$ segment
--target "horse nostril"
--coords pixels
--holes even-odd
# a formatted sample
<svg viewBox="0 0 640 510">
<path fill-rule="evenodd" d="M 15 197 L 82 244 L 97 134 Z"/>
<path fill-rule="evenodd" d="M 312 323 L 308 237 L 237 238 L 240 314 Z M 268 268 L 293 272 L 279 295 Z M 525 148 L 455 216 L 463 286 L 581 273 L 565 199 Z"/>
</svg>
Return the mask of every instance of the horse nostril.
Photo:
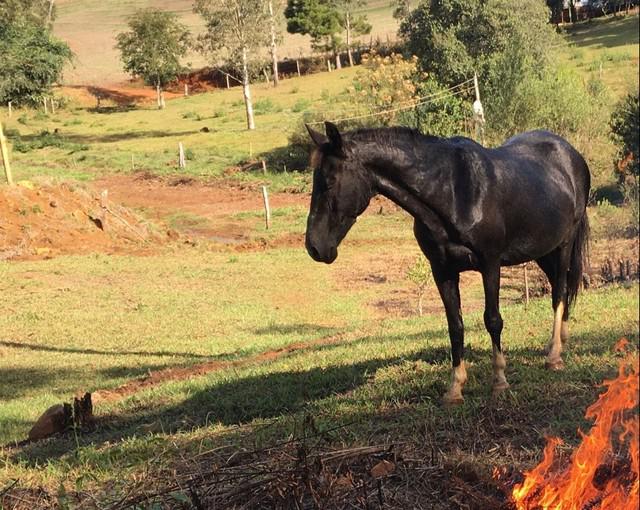
<svg viewBox="0 0 640 510">
<path fill-rule="evenodd" d="M 315 260 L 319 259 L 319 253 L 317 249 L 313 246 L 312 245 L 308 245 L 307 248 L 307 250 L 310 256 Z"/>
</svg>

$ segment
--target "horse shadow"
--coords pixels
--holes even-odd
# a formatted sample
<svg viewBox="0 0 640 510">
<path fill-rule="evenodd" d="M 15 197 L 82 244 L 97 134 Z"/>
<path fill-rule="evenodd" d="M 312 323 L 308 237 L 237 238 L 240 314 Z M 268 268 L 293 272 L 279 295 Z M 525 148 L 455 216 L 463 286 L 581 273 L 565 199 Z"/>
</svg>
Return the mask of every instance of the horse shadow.
<svg viewBox="0 0 640 510">
<path fill-rule="evenodd" d="M 13 460 L 35 465 L 88 445 L 99 448 L 100 445 L 153 434 L 173 434 L 212 425 L 239 426 L 258 420 L 269 420 L 302 412 L 317 413 L 323 409 L 323 400 L 336 395 L 347 395 L 372 381 L 380 370 L 402 365 L 406 370 L 413 370 L 412 363 L 420 362 L 423 367 L 407 389 L 390 388 L 391 393 L 403 391 L 402 399 L 424 402 L 437 412 L 442 412 L 441 398 L 449 381 L 450 351 L 447 344 L 429 345 L 429 340 L 442 339 L 447 332 L 441 329 L 414 335 L 425 339 L 425 348 L 404 356 L 385 356 L 358 362 L 297 369 L 288 364 L 268 373 L 251 372 L 242 378 L 219 377 L 215 380 L 196 379 L 184 393 L 190 395 L 180 402 L 163 405 L 145 404 L 143 399 L 125 411 L 99 417 L 97 431 L 77 435 L 69 434 L 57 437 L 44 444 L 27 445 L 11 454 Z M 584 364 L 570 363 L 562 373 L 545 371 L 541 339 L 534 339 L 541 347 L 517 347 L 509 351 L 508 377 L 514 388 L 524 391 L 548 391 L 558 384 L 571 384 L 562 391 L 581 392 L 572 383 L 581 382 L 590 386 L 600 382 L 612 367 L 596 364 L 598 356 L 612 351 L 607 343 L 596 349 L 578 348 L 576 355 L 594 359 Z M 472 403 L 470 412 L 478 412 L 478 402 L 490 402 L 491 350 L 489 341 L 472 345 L 466 350 L 465 359 L 472 365 L 467 395 Z M 362 337 L 348 343 L 349 347 L 364 343 L 375 349 L 377 343 L 410 338 L 403 336 Z M 287 355 L 292 358 L 306 352 L 320 353 L 340 348 L 346 344 L 313 346 Z M 580 340 L 593 340 L 603 336 L 597 332 L 581 335 Z M 627 331 L 607 331 L 607 336 L 623 336 Z M 364 419 L 359 410 L 347 419 Z M 348 417 L 332 416 L 337 421 Z"/>
</svg>

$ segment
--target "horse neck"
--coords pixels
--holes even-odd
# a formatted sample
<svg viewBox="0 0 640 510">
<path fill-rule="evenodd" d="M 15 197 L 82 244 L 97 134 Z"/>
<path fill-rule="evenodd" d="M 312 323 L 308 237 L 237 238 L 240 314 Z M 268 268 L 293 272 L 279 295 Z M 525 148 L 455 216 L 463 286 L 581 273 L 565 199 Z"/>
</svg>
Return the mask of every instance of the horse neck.
<svg viewBox="0 0 640 510">
<path fill-rule="evenodd" d="M 370 175 L 370 180 L 376 193 L 383 195 L 419 219 L 425 216 L 425 208 L 438 212 L 447 204 L 442 190 L 450 188 L 451 169 L 454 163 L 455 154 L 444 142 L 423 140 L 410 134 L 405 136 L 397 136 L 394 141 L 386 144 L 375 142 L 363 143 L 359 145 L 359 158 Z"/>
</svg>

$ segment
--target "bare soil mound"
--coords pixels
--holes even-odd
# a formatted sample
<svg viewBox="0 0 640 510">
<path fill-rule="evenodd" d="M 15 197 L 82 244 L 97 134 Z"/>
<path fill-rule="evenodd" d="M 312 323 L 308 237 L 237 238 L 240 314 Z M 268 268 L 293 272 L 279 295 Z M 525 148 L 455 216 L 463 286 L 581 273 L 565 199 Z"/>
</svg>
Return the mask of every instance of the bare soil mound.
<svg viewBox="0 0 640 510">
<path fill-rule="evenodd" d="M 24 182 L 12 187 L 0 186 L 0 260 L 46 258 L 62 254 L 100 252 L 104 253 L 141 252 L 150 251 L 168 238 L 168 233 L 148 223 L 131 211 L 96 193 L 76 185 L 66 183 L 56 184 L 39 184 Z"/>
</svg>

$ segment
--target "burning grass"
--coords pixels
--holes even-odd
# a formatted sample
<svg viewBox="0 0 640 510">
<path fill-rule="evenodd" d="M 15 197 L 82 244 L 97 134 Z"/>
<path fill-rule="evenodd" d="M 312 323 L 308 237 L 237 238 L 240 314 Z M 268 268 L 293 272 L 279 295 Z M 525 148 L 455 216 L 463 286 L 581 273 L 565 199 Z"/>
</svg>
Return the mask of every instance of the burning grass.
<svg viewBox="0 0 640 510">
<path fill-rule="evenodd" d="M 526 474 L 524 480 L 513 487 L 511 498 L 517 510 L 584 510 L 588 509 L 617 510 L 636 510 L 639 505 L 639 466 L 638 451 L 639 435 L 638 402 L 639 380 L 639 361 L 637 352 L 631 352 L 620 362 L 617 378 L 605 381 L 602 386 L 607 390 L 586 410 L 586 417 L 595 422 L 588 434 L 580 432 L 583 441 L 573 452 L 568 466 L 560 462 L 555 453 L 556 449 L 563 441 L 559 438 L 553 437 L 548 439 L 542 462 Z M 617 343 L 615 350 L 623 351 L 629 341 L 624 338 Z"/>
</svg>

